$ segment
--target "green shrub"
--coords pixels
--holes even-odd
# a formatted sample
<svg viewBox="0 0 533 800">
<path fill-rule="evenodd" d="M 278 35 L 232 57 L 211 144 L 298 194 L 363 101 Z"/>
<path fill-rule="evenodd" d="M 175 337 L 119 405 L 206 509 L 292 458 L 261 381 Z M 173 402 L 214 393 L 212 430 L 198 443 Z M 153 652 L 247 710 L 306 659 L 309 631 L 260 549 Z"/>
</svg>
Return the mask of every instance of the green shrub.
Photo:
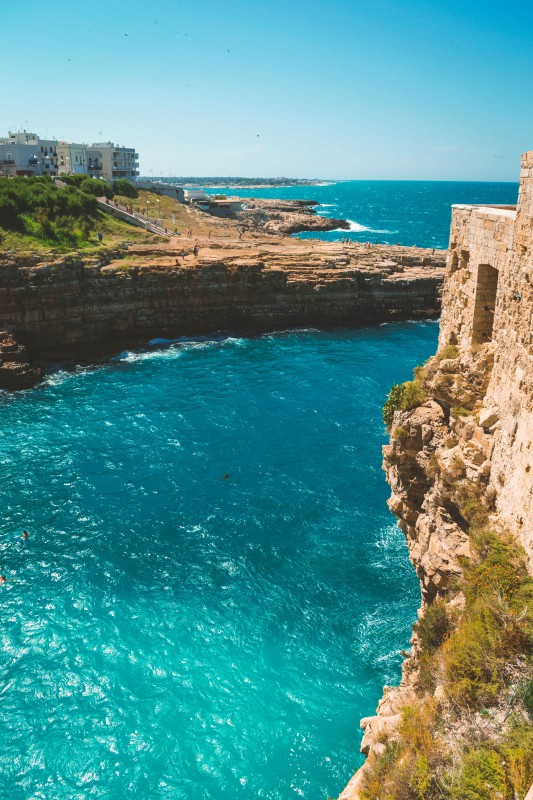
<svg viewBox="0 0 533 800">
<path fill-rule="evenodd" d="M 87 175 L 83 174 L 75 174 L 73 175 L 63 174 L 59 176 L 60 180 L 70 186 L 77 188 L 79 188 L 82 182 L 87 179 Z"/>
<path fill-rule="evenodd" d="M 462 406 L 456 406 L 452 407 L 451 412 L 452 416 L 457 417 L 461 417 L 468 416 L 471 412 Z"/>
<path fill-rule="evenodd" d="M 409 431 L 403 426 L 397 426 L 394 430 L 394 438 L 399 441 L 403 441 L 409 437 Z"/>
<path fill-rule="evenodd" d="M 505 760 L 500 753 L 492 749 L 480 748 L 469 752 L 464 760 L 459 782 L 453 795 L 454 800 L 493 800 L 497 797 L 506 798 L 513 797 L 508 794 L 508 788 L 505 771 Z"/>
<path fill-rule="evenodd" d="M 471 534 L 472 561 L 466 563 L 460 587 L 467 597 L 465 612 L 455 611 L 451 620 L 442 599 L 429 606 L 416 628 L 420 641 L 418 691 L 428 693 L 403 711 L 402 721 L 392 743 L 384 736 L 385 751 L 381 756 L 370 755 L 360 796 L 365 800 L 517 800 L 524 797 L 533 780 L 533 727 L 529 719 L 533 711 L 533 580 L 526 571 L 524 553 L 516 542 L 485 528 L 474 528 Z M 442 735 L 442 722 L 456 716 L 456 746 L 452 752 Z M 436 682 L 443 683 L 451 703 L 441 710 L 433 695 Z M 482 711 L 488 726 L 482 740 L 472 710 Z M 484 710 L 488 706 L 496 706 L 500 712 L 497 717 Z"/>
<path fill-rule="evenodd" d="M 86 194 L 92 195 L 96 197 L 100 197 L 104 196 L 110 199 L 114 196 L 114 193 L 110 186 L 104 181 L 91 178 L 87 178 L 81 182 L 79 186 L 80 191 Z"/>
<path fill-rule="evenodd" d="M 509 730 L 499 748 L 507 762 L 507 775 L 513 789 L 515 797 L 524 798 L 533 781 L 533 727 L 530 722 L 517 717 L 512 717 Z"/>
<path fill-rule="evenodd" d="M 452 630 L 451 622 L 449 618 L 444 600 L 440 599 L 427 606 L 424 614 L 414 626 L 415 630 L 418 635 L 422 649 L 429 654 L 433 654 L 442 643 Z"/>
<path fill-rule="evenodd" d="M 0 226 L 7 229 L 23 231 L 27 235 L 47 241 L 62 242 L 66 244 L 76 244 L 92 226 L 97 213 L 97 203 L 95 197 L 83 193 L 72 186 L 60 188 L 48 177 L 33 176 L 29 177 L 0 178 Z"/>
<path fill-rule="evenodd" d="M 501 684 L 501 672 L 505 663 L 502 659 L 502 643 L 498 623 L 493 614 L 484 604 L 480 604 L 477 608 L 464 618 L 460 627 L 446 641 L 443 646 L 443 660 L 448 694 L 459 707 L 469 707 L 478 708 L 483 705 L 492 705 L 497 699 Z"/>
<path fill-rule="evenodd" d="M 15 201 L 11 197 L 0 195 L 0 226 L 10 229 L 20 227 L 22 223 L 22 221 L 19 215 L 19 210 Z"/>
<path fill-rule="evenodd" d="M 459 355 L 459 348 L 455 345 L 448 345 L 442 349 L 438 354 L 438 360 L 451 359 L 456 359 Z"/>
<path fill-rule="evenodd" d="M 448 683 L 448 693 L 459 706 L 477 707 L 494 704 L 509 682 L 509 670 L 513 665 L 524 664 L 524 658 L 530 658 L 533 651 L 533 610 L 531 606 L 533 595 L 533 581 L 527 572 L 523 553 L 518 544 L 509 538 L 503 538 L 488 529 L 479 529 L 471 537 L 472 547 L 479 561 L 465 565 L 465 591 L 467 606 L 459 627 L 443 644 L 443 665 Z"/>
<path fill-rule="evenodd" d="M 417 379 L 400 384 L 397 384 L 392 387 L 384 404 L 382 412 L 384 422 L 389 430 L 391 427 L 395 411 L 400 410 L 410 410 L 422 404 L 425 400 L 426 396 Z"/>
<path fill-rule="evenodd" d="M 490 593 L 497 593 L 510 600 L 523 585 L 528 585 L 530 581 L 521 550 L 515 541 L 509 537 L 505 538 L 498 535 L 489 529 L 481 528 L 474 532 L 471 538 L 471 543 L 481 562 L 476 564 L 468 564 L 465 571 L 467 580 L 466 593 L 467 600 L 474 602 L 478 598 Z"/>
<path fill-rule="evenodd" d="M 123 178 L 118 178 L 114 183 L 113 187 L 116 194 L 130 198 L 134 199 L 139 196 L 139 192 L 131 182 Z"/>
</svg>

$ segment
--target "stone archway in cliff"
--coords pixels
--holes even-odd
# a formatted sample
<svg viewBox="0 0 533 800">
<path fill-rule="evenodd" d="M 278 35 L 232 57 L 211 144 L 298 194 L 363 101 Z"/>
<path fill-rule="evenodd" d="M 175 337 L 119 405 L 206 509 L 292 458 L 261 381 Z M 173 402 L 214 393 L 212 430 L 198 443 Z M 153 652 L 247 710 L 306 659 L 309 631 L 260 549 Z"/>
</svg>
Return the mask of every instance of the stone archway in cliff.
<svg viewBox="0 0 533 800">
<path fill-rule="evenodd" d="M 486 264 L 480 264 L 478 268 L 475 300 L 473 321 L 472 340 L 473 345 L 486 343 L 492 339 L 498 280 L 498 270 L 490 265 Z"/>
</svg>

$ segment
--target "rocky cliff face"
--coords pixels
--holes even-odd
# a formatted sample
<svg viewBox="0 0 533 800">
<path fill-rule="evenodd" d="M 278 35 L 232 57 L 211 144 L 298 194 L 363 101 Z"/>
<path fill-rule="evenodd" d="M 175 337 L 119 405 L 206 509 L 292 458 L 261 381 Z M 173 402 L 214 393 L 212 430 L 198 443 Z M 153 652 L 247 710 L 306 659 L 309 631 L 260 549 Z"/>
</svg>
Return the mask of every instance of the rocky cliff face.
<svg viewBox="0 0 533 800">
<path fill-rule="evenodd" d="M 410 557 L 421 583 L 422 604 L 398 687 L 386 687 L 375 716 L 360 721 L 365 732 L 361 750 L 370 757 L 341 794 L 342 800 L 386 798 L 524 798 L 533 777 L 532 704 L 527 698 L 533 675 L 532 652 L 533 492 L 533 354 L 531 324 L 533 309 L 533 151 L 523 156 L 518 207 L 454 206 L 437 356 L 415 371 L 415 380 L 395 391 L 390 444 L 384 448 L 384 467 L 392 492 L 389 504 L 405 534 Z"/>
<path fill-rule="evenodd" d="M 466 615 L 466 592 L 470 591 L 464 575 L 466 565 L 479 562 L 478 554 L 472 552 L 472 532 L 479 536 L 487 526 L 505 535 L 509 533 L 498 513 L 498 491 L 493 482 L 494 456 L 500 430 L 499 414 L 484 407 L 494 371 L 496 344 L 490 342 L 466 354 L 448 347 L 417 371 L 417 383 L 426 397 L 411 410 L 395 411 L 390 444 L 384 447 L 383 465 L 391 490 L 389 505 L 406 537 L 410 558 L 421 583 L 422 599 L 419 619 L 440 604 L 441 613 L 456 626 Z M 400 686 L 385 687 L 375 715 L 360 720 L 364 733 L 361 750 L 369 758 L 340 796 L 340 800 L 367 800 L 378 796 L 373 789 L 380 759 L 395 745 L 401 755 L 409 713 L 432 706 L 435 717 L 428 730 L 434 746 L 455 754 L 455 763 L 448 771 L 459 774 L 462 755 L 483 747 L 505 752 L 505 741 L 516 722 L 527 724 L 528 715 L 517 699 L 521 685 L 531 680 L 532 670 L 527 658 L 529 633 L 524 636 L 524 652 L 514 653 L 511 647 L 504 653 L 506 675 L 500 678 L 500 694 L 492 697 L 487 711 L 475 700 L 459 704 L 444 660 L 434 660 L 428 673 L 428 652 L 415 625 L 410 650 L 403 663 Z M 489 612 L 507 619 L 504 626 L 527 614 L 527 606 L 509 610 L 506 584 L 500 585 L 497 570 L 493 582 L 484 584 Z M 426 775 L 427 791 L 423 798 L 463 796 L 443 791 L 434 793 L 440 767 Z M 524 797 L 533 773 L 531 753 L 525 757 L 530 766 L 524 770 L 522 792 L 515 797 Z M 416 797 L 416 769 L 409 776 L 411 794 L 394 794 L 390 797 Z M 520 557 L 508 546 L 509 561 L 519 563 Z M 415 741 L 409 744 L 416 754 Z M 487 794 L 490 798 L 507 795 Z"/>
<path fill-rule="evenodd" d="M 33 356 L 74 354 L 93 344 L 109 351 L 123 341 L 142 341 L 153 336 L 169 336 L 227 329 L 262 330 L 301 325 L 349 325 L 378 320 L 433 317 L 438 313 L 443 254 L 404 248 L 345 249 L 338 245 L 238 246 L 202 247 L 199 257 L 175 244 L 130 247 L 124 257 L 107 263 L 70 258 L 43 264 L 30 259 L 5 258 L 0 265 L 0 318 L 5 327 L 10 329 Z"/>
<path fill-rule="evenodd" d="M 29 388 L 42 378 L 42 369 L 32 366 L 29 362 L 29 358 L 25 347 L 16 341 L 12 335 L 6 331 L 0 331 L 0 386 L 9 390 L 13 390 Z"/>
</svg>

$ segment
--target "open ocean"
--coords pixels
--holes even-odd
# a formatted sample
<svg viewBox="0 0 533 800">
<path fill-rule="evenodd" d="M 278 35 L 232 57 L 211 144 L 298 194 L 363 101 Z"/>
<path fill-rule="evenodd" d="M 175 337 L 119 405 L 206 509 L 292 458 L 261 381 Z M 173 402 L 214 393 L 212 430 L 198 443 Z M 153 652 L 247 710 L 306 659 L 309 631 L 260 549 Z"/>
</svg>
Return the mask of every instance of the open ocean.
<svg viewBox="0 0 533 800">
<path fill-rule="evenodd" d="M 144 352 L 125 353 L 104 367 L 52 374 L 41 387 L 14 395 L 0 392 L 0 449 L 1 479 L 0 566 L 8 581 L 0 587 L 2 618 L 0 660 L 0 797 L 4 800 L 216 800 L 302 798 L 314 800 L 335 796 L 360 764 L 358 718 L 374 713 L 383 685 L 400 679 L 401 649 L 407 647 L 419 600 L 419 586 L 408 560 L 405 542 L 385 504 L 389 493 L 381 468 L 381 447 L 386 440 L 380 410 L 391 384 L 410 378 L 413 368 L 436 350 L 437 322 L 388 324 L 338 331 L 303 330 L 248 338 L 224 337 L 180 341 Z M 510 202 L 517 187 L 501 184 L 436 184 L 373 184 L 310 187 L 304 193 L 326 202 L 324 211 L 353 219 L 352 237 L 445 246 L 450 200 Z M 303 190 L 271 190 L 270 194 L 302 196 Z M 359 189 L 374 200 L 364 206 Z"/>
<path fill-rule="evenodd" d="M 226 187 L 205 190 L 210 194 L 225 193 L 229 196 L 289 199 L 314 199 L 322 205 L 316 211 L 324 216 L 350 220 L 350 231 L 340 230 L 323 233 L 307 233 L 297 234 L 298 238 L 318 238 L 332 241 L 347 238 L 356 241 L 424 247 L 447 248 L 448 244 L 452 204 L 516 204 L 519 183 L 392 181 L 342 181 L 325 185 L 260 189 L 235 189 Z"/>
</svg>

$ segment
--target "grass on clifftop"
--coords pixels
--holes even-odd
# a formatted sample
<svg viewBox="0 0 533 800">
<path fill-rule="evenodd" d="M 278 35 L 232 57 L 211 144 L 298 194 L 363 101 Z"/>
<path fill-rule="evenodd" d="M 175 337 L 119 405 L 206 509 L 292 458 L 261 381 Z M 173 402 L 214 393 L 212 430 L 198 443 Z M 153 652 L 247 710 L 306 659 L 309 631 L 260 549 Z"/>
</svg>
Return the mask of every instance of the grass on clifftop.
<svg viewBox="0 0 533 800">
<path fill-rule="evenodd" d="M 95 197 L 79 191 L 74 187 L 58 188 L 50 178 L 40 177 L 16 178 L 0 178 L 0 249 L 5 251 L 66 253 L 83 250 L 87 254 L 99 250 L 98 232 L 103 236 L 102 245 L 107 247 L 116 245 L 125 240 L 140 242 L 148 242 L 160 240 L 142 229 L 116 219 L 98 209 Z"/>
<path fill-rule="evenodd" d="M 99 210 L 93 190 L 102 189 L 102 183 L 83 176 L 67 176 L 64 180 L 70 184 L 65 188 L 58 187 L 50 177 L 28 177 L 0 178 L 0 250 L 18 252 L 57 253 L 69 253 L 81 251 L 86 255 L 99 248 L 98 233 L 102 233 L 104 246 L 115 246 L 126 240 L 138 243 L 149 243 L 163 239 Z M 237 227 L 227 220 L 221 220 L 179 203 L 177 199 L 142 190 L 123 195 L 118 194 L 106 186 L 114 201 L 156 221 L 172 232 L 176 230 L 183 235 L 190 229 L 192 237 L 209 238 L 212 234 L 218 239 L 236 239 Z M 120 189 L 123 185 L 117 180 L 116 189 Z"/>
</svg>

